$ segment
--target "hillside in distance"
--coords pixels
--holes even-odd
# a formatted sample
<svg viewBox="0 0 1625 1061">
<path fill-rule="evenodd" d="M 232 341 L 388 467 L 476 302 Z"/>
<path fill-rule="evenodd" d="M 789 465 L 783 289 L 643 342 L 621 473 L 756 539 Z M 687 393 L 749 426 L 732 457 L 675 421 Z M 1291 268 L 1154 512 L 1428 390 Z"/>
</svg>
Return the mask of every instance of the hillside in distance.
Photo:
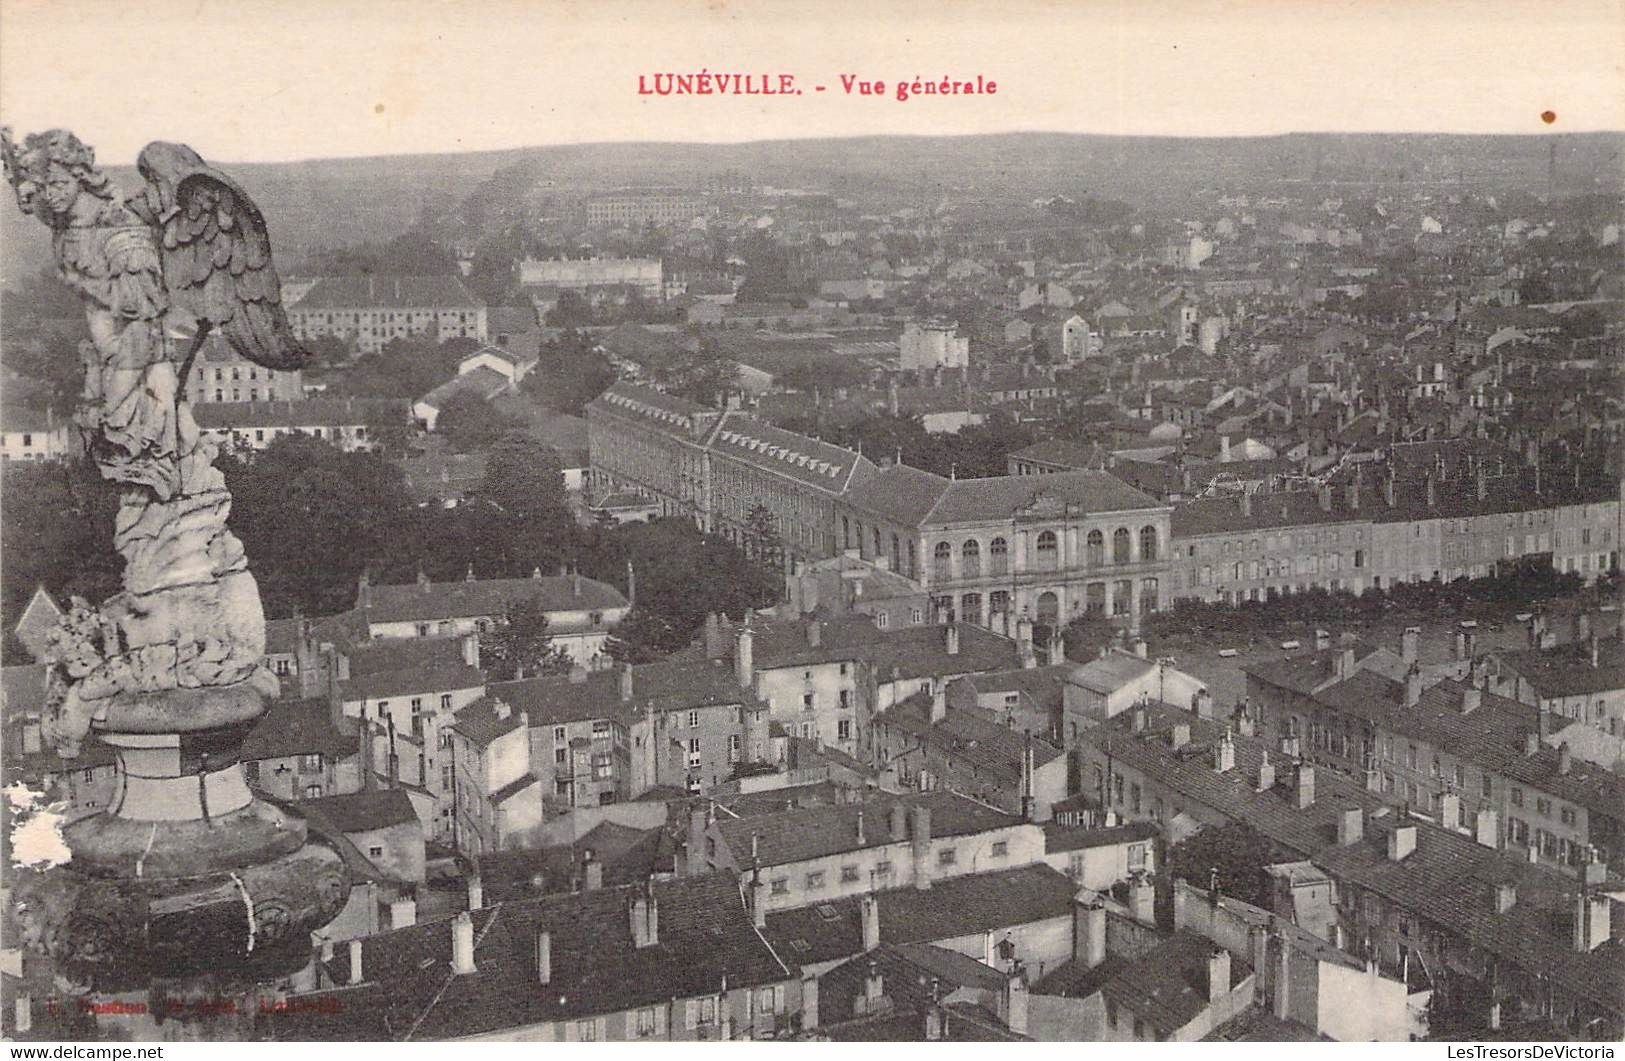
<svg viewBox="0 0 1625 1061">
<path fill-rule="evenodd" d="M 566 197 L 624 185 L 695 185 L 711 175 L 735 170 L 762 184 L 810 188 L 863 199 L 878 193 L 930 199 L 945 194 L 978 199 L 1088 193 L 1152 208 L 1177 209 L 1181 199 L 1202 188 L 1222 187 L 1257 194 L 1295 184 L 1423 186 L 1457 183 L 1477 189 L 1546 192 L 1550 144 L 1556 144 L 1559 195 L 1619 191 L 1625 171 L 1625 133 L 1530 136 L 1460 136 L 1437 134 L 1302 134 L 1249 138 L 1121 137 L 1050 133 L 1014 133 L 957 137 L 881 137 L 763 141 L 737 144 L 619 143 L 553 146 L 495 151 L 256 163 L 217 162 L 252 194 L 267 216 L 280 256 L 292 262 L 309 251 L 388 239 L 408 229 L 428 202 L 459 202 L 497 170 L 522 163 Z M 48 237 L 42 226 L 22 218 L 8 195 L 0 213 L 0 283 L 49 264 Z M 139 184 L 133 166 L 113 166 L 114 177 L 129 190 Z"/>
</svg>

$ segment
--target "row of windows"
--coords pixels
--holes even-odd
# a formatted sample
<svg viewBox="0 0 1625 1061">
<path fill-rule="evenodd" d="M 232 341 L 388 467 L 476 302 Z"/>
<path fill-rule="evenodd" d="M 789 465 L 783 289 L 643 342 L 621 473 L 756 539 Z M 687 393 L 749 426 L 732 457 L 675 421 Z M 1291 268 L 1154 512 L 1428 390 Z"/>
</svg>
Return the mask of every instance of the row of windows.
<svg viewBox="0 0 1625 1061">
<path fill-rule="evenodd" d="M 1039 568 L 1054 568 L 1058 566 L 1059 540 L 1056 531 L 1046 530 L 1038 534 L 1035 541 L 1035 566 Z M 964 541 L 959 548 L 960 578 L 978 577 L 982 572 L 982 550 L 980 540 L 973 538 Z M 1133 536 L 1128 528 L 1119 527 L 1112 535 L 1111 563 L 1129 564 L 1135 559 L 1132 548 Z M 1102 531 L 1094 529 L 1087 534 L 1085 544 L 1085 562 L 1090 566 L 1103 566 L 1106 562 L 1106 540 Z M 1009 545 L 1004 537 L 992 539 L 988 549 L 989 569 L 987 573 L 997 575 L 1007 573 Z M 937 578 L 950 577 L 954 550 L 951 543 L 942 540 L 933 547 L 933 567 Z M 1139 561 L 1154 561 L 1159 551 L 1158 530 L 1148 524 L 1139 531 Z"/>
</svg>

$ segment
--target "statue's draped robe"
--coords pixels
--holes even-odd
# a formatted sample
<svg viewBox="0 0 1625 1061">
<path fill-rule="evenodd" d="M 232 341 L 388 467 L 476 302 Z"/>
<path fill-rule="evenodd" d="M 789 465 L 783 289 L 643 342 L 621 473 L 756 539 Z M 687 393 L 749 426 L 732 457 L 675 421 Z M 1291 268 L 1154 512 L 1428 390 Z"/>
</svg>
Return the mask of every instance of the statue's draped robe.
<svg viewBox="0 0 1625 1061">
<path fill-rule="evenodd" d="M 231 500 L 221 473 L 212 466 L 216 447 L 202 439 L 179 388 L 176 337 L 193 322 L 172 320 L 159 254 L 151 229 L 122 204 L 109 200 L 92 225 L 62 228 L 55 235 L 59 273 L 83 298 L 92 342 L 82 344 L 86 378 L 78 420 L 103 476 L 124 485 L 113 541 L 126 562 L 123 590 L 94 613 L 73 615 L 61 634 L 59 652 L 68 681 L 50 726 L 66 751 L 74 748 L 113 696 L 253 682 L 274 697 L 276 680 L 263 668 L 264 622 L 258 591 L 239 542 L 225 526 Z"/>
</svg>

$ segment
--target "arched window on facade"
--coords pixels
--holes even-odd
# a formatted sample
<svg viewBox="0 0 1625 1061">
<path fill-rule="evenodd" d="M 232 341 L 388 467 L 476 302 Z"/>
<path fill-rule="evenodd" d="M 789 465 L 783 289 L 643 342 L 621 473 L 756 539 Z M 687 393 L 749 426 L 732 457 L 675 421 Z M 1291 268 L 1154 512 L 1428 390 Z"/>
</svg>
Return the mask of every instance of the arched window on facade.
<svg viewBox="0 0 1625 1061">
<path fill-rule="evenodd" d="M 1103 532 L 1096 529 L 1089 532 L 1086 539 L 1086 560 L 1088 565 L 1092 567 L 1099 566 L 1105 563 Z"/>
<path fill-rule="evenodd" d="M 1156 560 L 1158 554 L 1158 537 L 1156 527 L 1147 524 L 1140 531 L 1140 558 L 1144 561 Z"/>
<path fill-rule="evenodd" d="M 1130 562 L 1131 556 L 1131 535 L 1127 528 L 1118 528 L 1113 534 L 1113 562 L 1117 564 L 1125 564 Z"/>
<path fill-rule="evenodd" d="M 1037 566 L 1041 568 L 1053 568 L 1057 566 L 1057 537 L 1053 531 L 1043 531 L 1037 536 L 1036 547 Z"/>
<path fill-rule="evenodd" d="M 977 539 L 968 539 L 961 545 L 961 577 L 968 578 L 980 577 L 981 569 L 981 553 L 980 544 Z"/>
<path fill-rule="evenodd" d="M 989 549 L 990 573 L 994 575 L 1002 575 L 1008 573 L 1008 544 L 1005 538 L 999 537 L 992 540 Z"/>
<path fill-rule="evenodd" d="M 951 567 L 952 547 L 947 541 L 936 543 L 933 553 L 933 569 L 934 577 L 940 580 L 951 578 Z"/>
</svg>

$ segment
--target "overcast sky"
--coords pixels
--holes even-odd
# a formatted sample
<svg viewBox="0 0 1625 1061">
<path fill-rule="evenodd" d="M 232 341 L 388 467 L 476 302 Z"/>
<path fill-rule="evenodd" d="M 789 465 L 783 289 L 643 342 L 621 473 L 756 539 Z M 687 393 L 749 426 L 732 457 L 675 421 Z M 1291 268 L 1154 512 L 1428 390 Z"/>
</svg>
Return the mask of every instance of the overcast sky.
<svg viewBox="0 0 1625 1061">
<path fill-rule="evenodd" d="M 74 129 L 107 163 L 127 163 L 150 138 L 186 140 L 212 160 L 245 161 L 466 150 L 609 140 L 721 141 L 886 133 L 941 134 L 1033 130 L 1162 135 L 1272 134 L 1296 130 L 1528 133 L 1625 129 L 1625 0 L 1123 0 L 991 0 L 921 3 L 880 0 L 196 0 L 0 0 L 0 119 L 20 133 L 58 125 Z M 639 97 L 638 74 L 699 70 L 796 74 L 802 97 Z M 842 73 L 883 80 L 982 76 L 998 83 L 997 95 L 953 99 L 844 96 Z"/>
</svg>

